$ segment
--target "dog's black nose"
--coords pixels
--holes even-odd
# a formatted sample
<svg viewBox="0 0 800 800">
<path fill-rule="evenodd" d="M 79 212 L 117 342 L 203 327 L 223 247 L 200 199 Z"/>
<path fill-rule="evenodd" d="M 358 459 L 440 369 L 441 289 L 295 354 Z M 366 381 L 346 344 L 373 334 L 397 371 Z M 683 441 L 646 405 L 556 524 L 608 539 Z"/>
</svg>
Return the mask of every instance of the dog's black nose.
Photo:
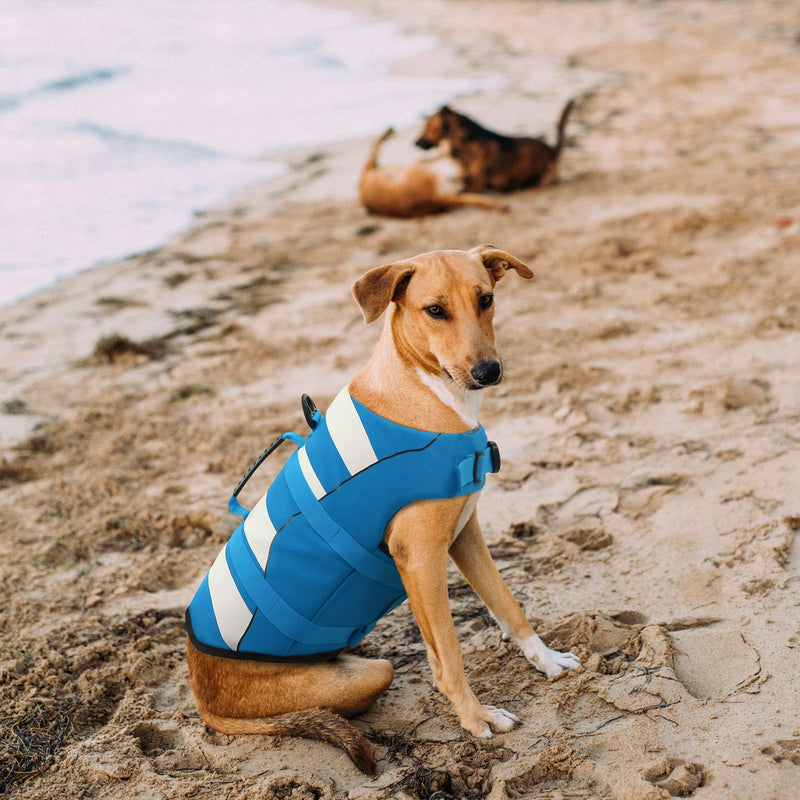
<svg viewBox="0 0 800 800">
<path fill-rule="evenodd" d="M 474 365 L 471 370 L 471 375 L 477 382 L 483 386 L 491 385 L 497 383 L 501 374 L 501 365 L 497 358 Z"/>
<path fill-rule="evenodd" d="M 415 143 L 416 146 L 426 150 L 431 148 L 435 145 L 429 141 L 423 136 L 418 139 Z"/>
</svg>

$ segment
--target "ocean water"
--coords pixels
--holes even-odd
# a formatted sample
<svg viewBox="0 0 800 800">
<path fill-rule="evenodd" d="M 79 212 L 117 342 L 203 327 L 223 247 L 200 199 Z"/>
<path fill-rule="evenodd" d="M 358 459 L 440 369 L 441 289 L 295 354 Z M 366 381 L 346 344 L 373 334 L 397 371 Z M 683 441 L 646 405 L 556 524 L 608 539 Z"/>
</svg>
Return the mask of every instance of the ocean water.
<svg viewBox="0 0 800 800">
<path fill-rule="evenodd" d="M 429 37 L 405 35 L 391 25 L 364 20 L 351 13 L 291 0 L 23 0 L 0 0 L 0 304 L 5 304 L 97 262 L 152 248 L 191 222 L 193 212 L 219 204 L 238 189 L 278 174 L 284 167 L 269 159 L 283 150 L 379 133 L 386 125 L 406 126 L 453 97 L 479 88 L 475 80 L 391 76 L 390 61 L 428 50 L 436 43 Z"/>
</svg>

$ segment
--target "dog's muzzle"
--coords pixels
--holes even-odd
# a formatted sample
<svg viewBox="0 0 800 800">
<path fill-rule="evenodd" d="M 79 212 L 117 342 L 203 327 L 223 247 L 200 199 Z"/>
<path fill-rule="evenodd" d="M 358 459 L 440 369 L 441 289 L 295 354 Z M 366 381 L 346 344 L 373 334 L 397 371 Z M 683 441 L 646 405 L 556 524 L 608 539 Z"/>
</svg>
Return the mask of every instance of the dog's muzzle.
<svg viewBox="0 0 800 800">
<path fill-rule="evenodd" d="M 422 148 L 420 149 L 428 150 L 434 147 L 435 144 L 427 139 L 423 136 L 418 139 L 415 143 L 416 146 Z"/>
</svg>

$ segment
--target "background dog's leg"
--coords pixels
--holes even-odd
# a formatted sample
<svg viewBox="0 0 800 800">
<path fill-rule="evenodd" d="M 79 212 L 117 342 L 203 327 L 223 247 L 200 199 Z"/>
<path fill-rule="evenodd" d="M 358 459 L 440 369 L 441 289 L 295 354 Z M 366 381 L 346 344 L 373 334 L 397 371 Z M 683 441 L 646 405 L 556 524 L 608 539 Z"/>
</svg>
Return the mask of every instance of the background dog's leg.
<svg viewBox="0 0 800 800">
<path fill-rule="evenodd" d="M 394 129 L 390 127 L 380 136 L 374 142 L 369 155 L 362 171 L 362 175 L 374 169 L 378 166 L 378 154 L 382 144 L 394 134 Z"/>
<path fill-rule="evenodd" d="M 479 737 L 490 738 L 493 732 L 504 732 L 512 729 L 520 720 L 510 712 L 481 704 L 467 683 L 460 647 L 450 610 L 446 579 L 447 555 L 449 536 L 455 525 L 457 514 L 453 515 L 451 501 L 427 501 L 406 507 L 395 516 L 389 540 L 389 548 L 403 580 L 413 612 L 428 650 L 429 660 L 437 687 L 451 701 L 463 727 Z M 442 509 L 448 508 L 449 513 L 431 514 L 430 509 L 438 504 Z M 431 530 L 431 519 L 442 523 L 440 529 Z"/>
<path fill-rule="evenodd" d="M 495 617 L 504 633 L 520 646 L 528 660 L 539 670 L 552 677 L 567 669 L 579 666 L 581 662 L 574 654 L 550 650 L 536 634 L 499 573 L 483 537 L 477 518 L 474 512 L 450 548 L 450 554 L 461 572 Z"/>
<path fill-rule="evenodd" d="M 541 178 L 538 185 L 541 187 L 552 185 L 558 182 L 558 163 L 554 161 L 548 165 Z"/>
<path fill-rule="evenodd" d="M 437 193 L 431 200 L 446 207 L 465 206 L 471 206 L 506 212 L 509 210 L 509 206 L 502 202 L 478 194 L 466 193 Z"/>
<path fill-rule="evenodd" d="M 485 191 L 489 183 L 486 171 L 486 167 L 483 155 L 479 148 L 472 152 L 466 162 L 461 162 L 463 170 L 462 174 L 463 184 L 463 191 L 468 192 L 479 193 Z"/>
</svg>

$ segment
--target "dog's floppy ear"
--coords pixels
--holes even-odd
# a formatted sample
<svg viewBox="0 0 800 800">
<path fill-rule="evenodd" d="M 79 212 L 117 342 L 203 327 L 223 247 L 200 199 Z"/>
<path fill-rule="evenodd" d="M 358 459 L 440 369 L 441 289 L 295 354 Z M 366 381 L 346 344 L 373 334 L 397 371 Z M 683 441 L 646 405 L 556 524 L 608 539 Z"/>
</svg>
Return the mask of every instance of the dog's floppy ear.
<svg viewBox="0 0 800 800">
<path fill-rule="evenodd" d="M 481 244 L 468 252 L 478 254 L 495 282 L 499 281 L 509 269 L 513 269 L 523 278 L 529 279 L 534 277 L 533 271 L 524 263 L 507 252 L 488 244 Z"/>
<path fill-rule="evenodd" d="M 377 267 L 369 271 L 353 285 L 352 290 L 355 299 L 363 313 L 365 322 L 370 323 L 377 319 L 391 302 L 399 297 L 414 271 L 413 267 L 407 260 Z"/>
</svg>

